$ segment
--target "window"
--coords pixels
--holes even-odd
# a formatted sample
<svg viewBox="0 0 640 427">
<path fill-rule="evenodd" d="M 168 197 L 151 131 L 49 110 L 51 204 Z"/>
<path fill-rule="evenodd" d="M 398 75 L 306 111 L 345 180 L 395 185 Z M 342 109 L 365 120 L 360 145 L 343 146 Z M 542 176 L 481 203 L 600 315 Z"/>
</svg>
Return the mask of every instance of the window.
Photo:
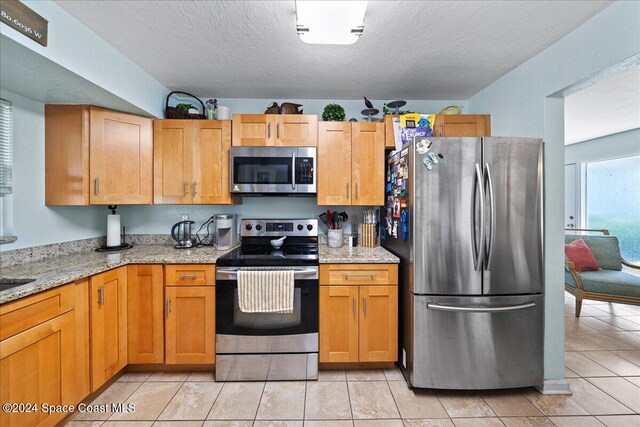
<svg viewBox="0 0 640 427">
<path fill-rule="evenodd" d="M 13 161 L 12 157 L 13 149 L 13 127 L 12 106 L 11 102 L 0 98 L 0 243 L 9 243 L 15 241 L 16 237 L 11 235 L 12 213 L 13 172 Z"/>
<path fill-rule="evenodd" d="M 630 262 L 640 264 L 640 155 L 595 162 L 586 163 L 586 222 L 587 228 L 596 229 L 608 229 L 610 233 L 619 239 L 623 258 Z"/>
</svg>

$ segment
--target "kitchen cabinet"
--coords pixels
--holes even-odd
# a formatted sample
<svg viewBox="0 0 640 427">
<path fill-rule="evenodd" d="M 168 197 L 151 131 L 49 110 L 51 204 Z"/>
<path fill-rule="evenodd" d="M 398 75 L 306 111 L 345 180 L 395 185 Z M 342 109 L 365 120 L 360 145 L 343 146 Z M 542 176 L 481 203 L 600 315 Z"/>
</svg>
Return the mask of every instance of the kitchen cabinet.
<svg viewBox="0 0 640 427">
<path fill-rule="evenodd" d="M 163 308 L 164 298 L 163 265 L 128 265 L 127 270 L 127 324 L 128 364 L 152 364 L 164 362 L 164 325 Z"/>
<path fill-rule="evenodd" d="M 165 310 L 166 320 L 165 326 L 166 364 L 213 364 L 215 360 L 215 286 L 169 286 L 165 288 L 166 298 L 166 306 Z"/>
<path fill-rule="evenodd" d="M 434 136 L 444 137 L 455 136 L 491 136 L 490 115 L 436 115 L 434 126 Z M 384 115 L 385 131 L 385 147 L 388 149 L 395 149 L 394 136 L 392 119 L 398 115 Z"/>
<path fill-rule="evenodd" d="M 443 137 L 468 136 L 491 136 L 490 121 L 490 115 L 437 115 L 435 120 L 434 135 Z"/>
<path fill-rule="evenodd" d="M 84 105 L 45 105 L 45 205 L 131 204 L 150 204 L 152 200 L 152 147 L 151 119 L 142 117 Z"/>
<path fill-rule="evenodd" d="M 233 114 L 233 146 L 316 146 L 318 139 L 318 119 L 316 115 L 291 114 Z"/>
<path fill-rule="evenodd" d="M 231 121 L 213 120 L 154 120 L 154 204 L 230 204 L 235 201 L 229 192 L 229 151 L 231 144 Z"/>
<path fill-rule="evenodd" d="M 75 405 L 81 397 L 76 390 L 76 364 L 77 360 L 76 339 L 76 319 L 74 311 L 74 285 L 70 284 L 0 306 L 0 327 L 2 339 L 0 343 L 0 402 L 5 403 L 23 403 L 39 405 L 46 403 L 52 405 Z M 0 425 L 8 427 L 39 426 L 53 426 L 65 417 L 66 413 L 56 413 L 48 414 L 39 410 L 35 412 L 14 412 L 0 411 Z"/>
<path fill-rule="evenodd" d="M 75 289 L 75 329 L 76 351 L 76 383 L 75 387 L 76 397 L 75 401 L 79 402 L 91 393 L 90 327 L 89 287 L 89 279 L 85 278 L 74 282 L 73 286 Z"/>
<path fill-rule="evenodd" d="M 319 126 L 318 151 L 318 205 L 352 205 L 371 206 L 384 204 L 384 123 L 354 122 L 321 122 Z"/>
<path fill-rule="evenodd" d="M 397 361 L 398 329 L 398 308 L 397 265 L 377 264 L 337 264 L 320 266 L 320 325 L 319 330 L 320 362 L 390 362 Z"/>
<path fill-rule="evenodd" d="M 90 306 L 91 366 L 91 374 L 92 392 L 96 390 L 127 365 L 127 267 L 120 267 L 91 277 L 89 298 Z"/>
</svg>

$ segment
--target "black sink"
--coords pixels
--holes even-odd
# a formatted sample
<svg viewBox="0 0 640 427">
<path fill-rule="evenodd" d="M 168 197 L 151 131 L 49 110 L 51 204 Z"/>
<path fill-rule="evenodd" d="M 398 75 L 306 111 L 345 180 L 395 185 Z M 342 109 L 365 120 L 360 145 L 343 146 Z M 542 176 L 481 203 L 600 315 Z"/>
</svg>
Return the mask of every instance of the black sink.
<svg viewBox="0 0 640 427">
<path fill-rule="evenodd" d="M 33 282 L 36 279 L 16 279 L 0 278 L 0 292 L 3 291 L 7 290 L 26 284 Z"/>
</svg>

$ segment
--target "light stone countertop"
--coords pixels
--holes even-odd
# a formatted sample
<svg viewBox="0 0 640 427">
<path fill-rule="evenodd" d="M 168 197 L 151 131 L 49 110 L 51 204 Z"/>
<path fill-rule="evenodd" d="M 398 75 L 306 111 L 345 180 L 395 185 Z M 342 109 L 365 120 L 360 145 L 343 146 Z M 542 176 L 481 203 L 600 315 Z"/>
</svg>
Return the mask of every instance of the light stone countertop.
<svg viewBox="0 0 640 427">
<path fill-rule="evenodd" d="M 230 251 L 220 251 L 210 247 L 178 250 L 169 245 L 137 245 L 128 250 L 111 253 L 88 251 L 2 268 L 0 277 L 12 279 L 36 279 L 36 281 L 0 292 L 0 304 L 34 294 L 118 267 L 130 264 L 215 264 L 218 258 Z M 399 263 L 398 258 L 382 248 L 345 247 L 336 249 L 323 245 L 319 245 L 319 263 Z"/>
</svg>

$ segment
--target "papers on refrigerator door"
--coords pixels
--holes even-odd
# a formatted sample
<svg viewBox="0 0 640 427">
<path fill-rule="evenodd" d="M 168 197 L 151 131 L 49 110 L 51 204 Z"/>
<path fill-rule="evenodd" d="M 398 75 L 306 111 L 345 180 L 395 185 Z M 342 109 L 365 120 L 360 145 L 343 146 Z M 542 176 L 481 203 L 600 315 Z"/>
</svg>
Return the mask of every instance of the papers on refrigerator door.
<svg viewBox="0 0 640 427">
<path fill-rule="evenodd" d="M 433 136 L 433 129 L 435 118 L 435 114 L 408 113 L 400 116 L 400 138 L 402 142 L 402 145 L 415 141 L 417 139 Z"/>
</svg>

